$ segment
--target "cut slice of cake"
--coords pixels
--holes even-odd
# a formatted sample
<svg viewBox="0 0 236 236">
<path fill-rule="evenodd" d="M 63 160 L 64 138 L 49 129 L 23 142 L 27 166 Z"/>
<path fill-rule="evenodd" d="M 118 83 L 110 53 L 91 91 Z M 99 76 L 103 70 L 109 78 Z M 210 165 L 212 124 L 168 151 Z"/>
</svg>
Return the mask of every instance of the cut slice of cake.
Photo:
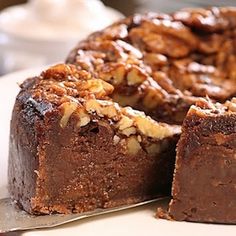
<svg viewBox="0 0 236 236">
<path fill-rule="evenodd" d="M 230 102 L 226 102 L 225 105 L 217 104 L 212 104 L 211 102 L 204 100 L 199 101 L 196 105 L 191 107 L 183 124 L 181 137 L 177 146 L 177 153 L 173 184 L 172 189 L 172 194 L 173 198 L 169 207 L 169 216 L 175 220 L 181 220 L 201 222 L 230 223 L 236 223 L 236 98 Z"/>
<path fill-rule="evenodd" d="M 171 185 L 175 159 L 175 147 L 180 131 L 180 127 L 156 122 L 143 113 L 128 107 L 122 108 L 107 97 L 113 91 L 113 86 L 99 79 L 95 79 L 86 71 L 77 71 L 74 66 L 66 65 L 58 65 L 48 69 L 38 77 L 26 80 L 21 86 L 21 90 L 17 97 L 13 112 L 11 124 L 9 164 L 9 188 L 12 198 L 25 210 L 33 214 L 67 213 L 78 212 L 83 212 L 96 209 L 113 207 L 136 203 L 153 198 L 170 194 Z"/>
</svg>

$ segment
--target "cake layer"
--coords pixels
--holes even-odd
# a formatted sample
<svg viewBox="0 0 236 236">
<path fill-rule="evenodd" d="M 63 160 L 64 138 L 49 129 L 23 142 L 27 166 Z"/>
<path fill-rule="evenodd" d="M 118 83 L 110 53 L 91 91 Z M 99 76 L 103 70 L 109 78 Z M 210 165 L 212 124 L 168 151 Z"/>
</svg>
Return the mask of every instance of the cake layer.
<svg viewBox="0 0 236 236">
<path fill-rule="evenodd" d="M 105 208 L 126 205 L 170 194 L 171 185 L 175 159 L 175 147 L 180 131 L 180 126 L 164 124 L 153 120 L 142 112 L 136 111 L 129 107 L 122 107 L 108 98 L 114 87 L 100 79 L 95 79 L 86 71 L 76 70 L 75 66 L 65 65 L 58 65 L 48 69 L 38 77 L 26 80 L 21 86 L 22 88 L 16 100 L 11 123 L 9 166 L 9 190 L 13 199 L 27 211 L 34 214 L 65 213 L 90 211 L 99 208 Z"/>
<path fill-rule="evenodd" d="M 175 171 L 172 192 L 173 199 L 170 203 L 169 210 L 170 217 L 176 220 L 181 220 L 201 222 L 227 223 L 234 224 L 236 223 L 236 137 L 236 101 L 234 98 L 231 102 L 227 102 L 225 105 L 215 104 L 205 100 L 199 101 L 196 106 L 191 107 L 183 123 L 182 134 L 177 146 L 177 153 Z"/>
</svg>

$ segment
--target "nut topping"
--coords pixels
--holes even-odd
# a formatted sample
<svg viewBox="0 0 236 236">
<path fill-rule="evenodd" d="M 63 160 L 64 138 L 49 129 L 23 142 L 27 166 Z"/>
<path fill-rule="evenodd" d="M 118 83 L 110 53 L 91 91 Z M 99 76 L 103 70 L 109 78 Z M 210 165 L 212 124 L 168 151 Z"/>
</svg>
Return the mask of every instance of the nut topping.
<svg viewBox="0 0 236 236">
<path fill-rule="evenodd" d="M 127 141 L 127 150 L 130 155 L 136 155 L 139 151 L 140 150 L 142 149 L 136 137 L 134 136 L 132 136 L 128 138 Z"/>
<path fill-rule="evenodd" d="M 78 106 L 78 104 L 74 102 L 66 102 L 62 104 L 59 108 L 63 109 L 63 115 L 60 121 L 60 126 L 63 128 L 65 128 L 71 116 L 76 110 Z"/>
<path fill-rule="evenodd" d="M 96 98 L 101 98 L 112 93 L 114 88 L 113 87 L 113 86 L 106 82 L 102 80 L 98 79 L 90 79 L 92 80 L 79 81 L 79 83 L 77 83 L 77 89 L 83 93 L 80 94 L 86 94 L 86 92 L 89 93 L 94 94 Z"/>
<path fill-rule="evenodd" d="M 122 117 L 118 123 L 117 122 L 117 127 L 121 130 L 127 129 L 128 128 L 132 126 L 133 124 L 133 120 L 126 116 L 122 115 Z"/>
<path fill-rule="evenodd" d="M 128 137 L 133 134 L 136 134 L 136 130 L 135 127 L 130 127 L 128 128 L 127 128 L 121 131 L 121 133 Z"/>
<path fill-rule="evenodd" d="M 98 116 L 103 117 L 105 116 L 109 118 L 118 119 L 119 113 L 119 109 L 120 111 L 118 104 L 116 104 L 110 101 L 105 101 L 99 100 L 91 99 L 85 102 L 85 108 L 88 113 L 92 113 L 95 112 Z"/>
<path fill-rule="evenodd" d="M 78 113 L 77 112 L 79 119 L 79 120 L 77 124 L 77 127 L 81 127 L 85 126 L 91 121 L 90 117 L 84 109 L 80 109 Z"/>
<path fill-rule="evenodd" d="M 148 75 L 138 67 L 137 66 L 133 66 L 129 71 L 127 75 L 127 84 L 130 86 L 134 85 L 138 85 L 145 81 L 148 77 Z"/>
<path fill-rule="evenodd" d="M 118 85 L 122 83 L 124 79 L 126 71 L 125 65 L 124 64 L 120 64 L 116 63 L 116 64 L 111 63 L 103 67 L 102 68 L 98 75 L 99 77 L 100 78 L 108 82 L 110 82 L 115 85 Z"/>
</svg>

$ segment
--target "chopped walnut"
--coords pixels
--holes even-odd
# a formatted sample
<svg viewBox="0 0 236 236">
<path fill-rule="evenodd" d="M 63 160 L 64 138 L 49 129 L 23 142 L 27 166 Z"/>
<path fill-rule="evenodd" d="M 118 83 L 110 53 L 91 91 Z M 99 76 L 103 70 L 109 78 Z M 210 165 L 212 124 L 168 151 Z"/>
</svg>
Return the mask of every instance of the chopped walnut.
<svg viewBox="0 0 236 236">
<path fill-rule="evenodd" d="M 113 140 L 113 144 L 116 145 L 119 143 L 120 139 L 120 137 L 116 135 L 114 135 Z"/>
<path fill-rule="evenodd" d="M 85 108 L 88 113 L 91 113 L 96 112 L 97 115 L 101 117 L 103 117 L 105 116 L 109 118 L 113 118 L 115 120 L 119 119 L 119 112 L 120 108 L 119 108 L 118 104 L 112 103 L 114 102 L 98 100 L 92 99 L 90 99 L 85 102 Z"/>
<path fill-rule="evenodd" d="M 227 101 L 225 104 L 229 111 L 236 112 L 236 98 L 234 98 L 230 101 Z"/>
<path fill-rule="evenodd" d="M 121 119 L 120 120 L 117 124 L 117 127 L 121 130 L 123 130 L 129 128 L 133 125 L 133 120 L 126 116 L 122 115 Z"/>
<path fill-rule="evenodd" d="M 77 123 L 77 127 L 82 127 L 87 125 L 91 120 L 91 119 L 87 112 L 83 109 L 79 109 L 79 111 L 77 111 L 77 115 L 79 119 L 79 121 Z"/>
<path fill-rule="evenodd" d="M 48 69 L 42 73 L 42 78 L 45 80 L 49 80 L 62 81 L 66 78 L 70 77 L 71 75 L 71 81 L 74 81 L 79 78 L 84 79 L 89 79 L 91 78 L 91 74 L 85 71 L 81 71 L 77 70 L 75 66 L 64 64 L 58 64 L 53 66 L 52 66 Z"/>
<path fill-rule="evenodd" d="M 112 95 L 113 100 L 122 106 L 131 106 L 131 107 L 136 105 L 138 102 L 140 98 L 140 95 L 136 93 L 137 94 L 129 95 L 131 96 L 122 95 L 119 93 L 114 92 L 113 97 Z"/>
<path fill-rule="evenodd" d="M 78 106 L 78 103 L 74 102 L 66 102 L 62 104 L 61 104 L 59 108 L 63 110 L 63 115 L 60 121 L 60 126 L 63 128 L 65 128 L 71 116 L 76 110 Z"/>
<path fill-rule="evenodd" d="M 147 79 L 142 85 L 142 89 L 144 96 L 143 100 L 142 101 L 146 109 L 153 109 L 164 102 L 164 98 L 166 97 L 166 91 L 160 87 L 160 86 L 156 81 L 151 78 Z"/>
<path fill-rule="evenodd" d="M 137 66 L 133 66 L 132 69 L 131 67 L 127 74 L 127 84 L 130 86 L 134 85 L 138 85 L 145 81 L 148 77 L 148 75 L 138 67 Z"/>
<path fill-rule="evenodd" d="M 142 148 L 140 145 L 140 144 L 135 136 L 129 136 L 131 137 L 127 138 L 126 143 L 127 141 L 127 148 L 128 154 L 132 155 L 136 155 Z"/>
<path fill-rule="evenodd" d="M 83 94 L 90 93 L 95 95 L 96 98 L 101 98 L 106 96 L 107 95 L 111 94 L 113 91 L 114 87 L 108 83 L 102 80 L 98 79 L 90 79 L 92 80 L 79 81 L 79 83 L 77 83 L 77 89 L 82 92 L 80 93 Z"/>
<path fill-rule="evenodd" d="M 156 139 L 162 139 L 166 137 L 171 136 L 173 133 L 173 129 L 169 127 L 169 126 L 165 124 L 159 123 L 153 120 L 149 117 L 145 116 L 146 115 L 142 112 L 136 111 L 130 108 L 124 108 L 124 112 L 126 115 L 131 117 L 134 121 L 134 126 L 136 127 L 137 131 L 146 136 L 149 137 Z"/>
<path fill-rule="evenodd" d="M 167 65 L 168 61 L 167 57 L 161 54 L 155 53 L 146 53 L 144 56 L 144 60 L 147 64 L 152 66 L 154 68 L 161 68 L 166 65 Z"/>
<path fill-rule="evenodd" d="M 135 119 L 136 123 L 137 126 L 140 132 L 145 135 L 152 138 L 162 139 L 171 135 L 172 134 L 172 130 L 168 127 L 164 125 L 157 123 L 148 117 L 147 117 L 140 116 Z"/>
<path fill-rule="evenodd" d="M 133 134 L 137 134 L 135 133 L 137 132 L 135 127 L 131 127 L 124 129 L 120 132 L 123 134 L 128 137 Z"/>
<path fill-rule="evenodd" d="M 128 33 L 127 29 L 127 25 L 125 24 L 115 24 L 105 29 L 104 30 L 93 34 L 92 36 L 93 36 L 98 40 L 106 40 L 113 39 L 111 40 L 117 39 L 121 39 L 127 37 Z"/>
<path fill-rule="evenodd" d="M 108 82 L 110 82 L 114 85 L 118 85 L 122 83 L 125 77 L 126 69 L 124 64 L 120 63 L 111 63 L 102 67 L 98 74 L 99 78 L 100 78 Z"/>
</svg>

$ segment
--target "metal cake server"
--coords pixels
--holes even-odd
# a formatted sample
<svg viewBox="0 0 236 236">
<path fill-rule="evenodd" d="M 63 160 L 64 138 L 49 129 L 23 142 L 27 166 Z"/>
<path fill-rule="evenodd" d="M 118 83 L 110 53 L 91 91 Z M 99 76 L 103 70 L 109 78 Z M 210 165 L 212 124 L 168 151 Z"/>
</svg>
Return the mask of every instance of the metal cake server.
<svg viewBox="0 0 236 236">
<path fill-rule="evenodd" d="M 26 230 L 33 229 L 48 228 L 58 226 L 64 224 L 81 219 L 87 218 L 93 216 L 114 212 L 131 208 L 139 206 L 160 200 L 165 199 L 164 197 L 156 199 L 150 200 L 135 204 L 118 207 L 107 209 L 99 209 L 92 211 L 84 213 L 72 214 L 67 215 L 59 214 L 47 215 L 37 216 L 31 215 L 20 209 L 16 207 L 10 198 L 0 199 L 0 233 L 13 232 L 11 231 Z"/>
</svg>

